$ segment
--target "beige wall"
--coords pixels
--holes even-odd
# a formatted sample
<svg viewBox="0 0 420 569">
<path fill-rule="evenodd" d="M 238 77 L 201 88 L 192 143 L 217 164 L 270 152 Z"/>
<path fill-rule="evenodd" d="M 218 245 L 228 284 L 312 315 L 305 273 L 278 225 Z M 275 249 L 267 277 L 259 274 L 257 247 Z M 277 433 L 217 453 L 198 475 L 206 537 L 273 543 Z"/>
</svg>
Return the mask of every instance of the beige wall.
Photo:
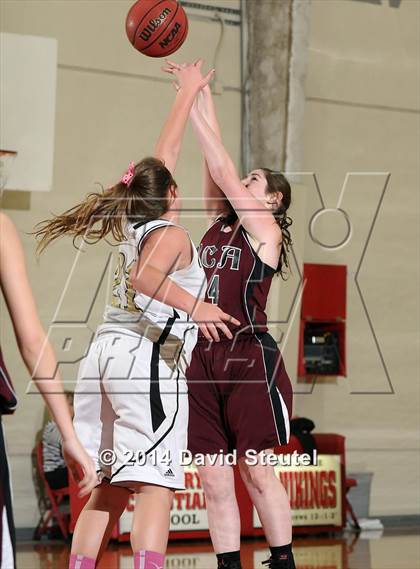
<svg viewBox="0 0 420 569">
<path fill-rule="evenodd" d="M 314 419 L 320 431 L 343 433 L 347 438 L 347 467 L 350 472 L 374 472 L 371 505 L 371 515 L 413 514 L 418 512 L 419 418 L 418 345 L 418 245 L 419 145 L 419 38 L 420 2 L 402 0 L 399 9 L 389 7 L 388 2 L 378 5 L 350 0 L 312 0 L 306 94 L 304 149 L 304 170 L 316 173 L 326 206 L 335 209 L 347 172 L 378 172 L 386 174 L 351 176 L 341 206 L 350 215 L 354 234 L 346 247 L 328 252 L 312 241 L 306 231 L 305 262 L 348 264 L 347 346 L 348 378 L 341 378 L 334 384 L 318 384 L 311 395 L 297 397 L 296 411 Z M 359 282 L 394 391 L 392 395 L 355 283 L 355 274 L 388 171 L 391 176 L 359 275 Z M 341 217 L 333 213 L 326 215 L 317 228 L 317 237 L 330 242 L 337 241 L 344 231 Z M 301 180 L 308 188 L 307 220 L 320 205 L 310 175 Z"/>
</svg>

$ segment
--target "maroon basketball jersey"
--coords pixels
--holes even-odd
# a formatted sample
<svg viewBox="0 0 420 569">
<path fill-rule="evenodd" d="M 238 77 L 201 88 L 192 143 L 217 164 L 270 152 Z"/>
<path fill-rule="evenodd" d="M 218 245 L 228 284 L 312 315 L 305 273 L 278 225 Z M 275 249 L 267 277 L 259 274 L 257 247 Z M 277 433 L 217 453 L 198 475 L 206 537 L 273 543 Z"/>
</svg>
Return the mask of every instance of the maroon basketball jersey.
<svg viewBox="0 0 420 569">
<path fill-rule="evenodd" d="M 207 278 L 206 302 L 217 304 L 224 311 L 237 319 L 242 323 L 239 327 L 228 325 L 234 334 L 239 332 L 248 334 L 263 333 L 267 331 L 267 318 L 265 312 L 266 303 L 271 283 L 275 270 L 261 260 L 252 247 L 245 231 L 238 219 L 231 227 L 231 231 L 223 231 L 226 227 L 222 220 L 217 220 L 208 230 L 201 240 L 199 251 L 199 256 Z M 199 333 L 199 340 L 203 341 L 204 337 Z"/>
</svg>

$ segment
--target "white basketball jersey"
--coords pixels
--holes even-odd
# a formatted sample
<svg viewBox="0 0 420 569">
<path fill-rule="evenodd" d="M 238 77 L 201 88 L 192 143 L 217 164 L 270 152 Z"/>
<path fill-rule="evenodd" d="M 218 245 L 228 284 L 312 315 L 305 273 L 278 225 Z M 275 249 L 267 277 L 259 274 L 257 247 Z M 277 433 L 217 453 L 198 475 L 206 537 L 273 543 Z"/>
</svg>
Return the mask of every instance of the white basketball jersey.
<svg viewBox="0 0 420 569">
<path fill-rule="evenodd" d="M 127 240 L 119 245 L 118 263 L 115 273 L 112 295 L 112 304 L 106 307 L 104 317 L 104 323 L 118 324 L 124 326 L 124 322 L 129 325 L 139 320 L 143 314 L 150 320 L 162 329 L 170 325 L 170 333 L 185 341 L 184 348 L 187 352 L 191 352 L 196 342 L 197 336 L 197 326 L 186 312 L 182 311 L 139 292 L 134 289 L 130 281 L 130 272 L 137 261 L 142 244 L 146 238 L 156 229 L 168 226 L 183 227 L 166 220 L 159 219 L 144 223 L 127 223 L 125 231 Z M 173 272 L 168 275 L 171 280 L 195 297 L 200 299 L 204 298 L 207 285 L 205 273 L 200 264 L 197 250 L 190 239 L 192 248 L 192 260 L 189 266 Z"/>
</svg>

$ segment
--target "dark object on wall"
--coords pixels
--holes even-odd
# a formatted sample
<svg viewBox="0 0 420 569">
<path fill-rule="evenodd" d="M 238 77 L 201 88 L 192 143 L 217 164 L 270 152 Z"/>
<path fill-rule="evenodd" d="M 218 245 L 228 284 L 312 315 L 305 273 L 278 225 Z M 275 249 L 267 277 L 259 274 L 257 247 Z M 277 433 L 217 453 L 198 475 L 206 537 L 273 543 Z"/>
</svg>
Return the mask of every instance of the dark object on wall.
<svg viewBox="0 0 420 569">
<path fill-rule="evenodd" d="M 343 265 L 308 264 L 304 264 L 303 276 L 305 285 L 302 300 L 299 342 L 298 377 L 310 377 L 316 375 L 346 376 L 346 355 L 345 344 L 346 322 L 346 299 L 347 267 Z"/>
<path fill-rule="evenodd" d="M 339 335 L 337 330 L 330 330 L 325 329 L 322 323 L 307 323 L 304 332 L 304 361 L 306 373 L 311 374 L 331 374 L 338 375 L 340 370 L 339 367 Z"/>
<path fill-rule="evenodd" d="M 297 418 L 291 419 L 290 424 L 291 434 L 295 436 L 299 441 L 302 446 L 304 453 L 308 453 L 311 458 L 311 464 L 313 464 L 314 456 L 314 451 L 316 448 L 316 444 L 315 439 L 311 432 L 315 427 L 315 425 L 313 421 L 307 418 L 301 417 Z"/>
</svg>

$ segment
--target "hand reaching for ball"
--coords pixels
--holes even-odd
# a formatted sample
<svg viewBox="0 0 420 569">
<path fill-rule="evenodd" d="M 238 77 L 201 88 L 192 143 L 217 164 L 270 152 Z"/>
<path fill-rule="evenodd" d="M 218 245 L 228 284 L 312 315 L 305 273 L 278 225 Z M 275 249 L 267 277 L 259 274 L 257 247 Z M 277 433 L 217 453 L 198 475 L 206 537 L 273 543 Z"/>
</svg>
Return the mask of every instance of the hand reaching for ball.
<svg viewBox="0 0 420 569">
<path fill-rule="evenodd" d="M 203 64 L 203 59 L 199 59 L 192 64 L 178 64 L 169 60 L 166 60 L 166 65 L 162 69 L 166 72 L 175 76 L 176 80 L 173 84 L 176 90 L 185 89 L 190 89 L 195 92 L 199 92 L 209 84 L 214 75 L 215 71 L 214 69 L 210 70 L 203 78 L 201 68 Z"/>
</svg>

